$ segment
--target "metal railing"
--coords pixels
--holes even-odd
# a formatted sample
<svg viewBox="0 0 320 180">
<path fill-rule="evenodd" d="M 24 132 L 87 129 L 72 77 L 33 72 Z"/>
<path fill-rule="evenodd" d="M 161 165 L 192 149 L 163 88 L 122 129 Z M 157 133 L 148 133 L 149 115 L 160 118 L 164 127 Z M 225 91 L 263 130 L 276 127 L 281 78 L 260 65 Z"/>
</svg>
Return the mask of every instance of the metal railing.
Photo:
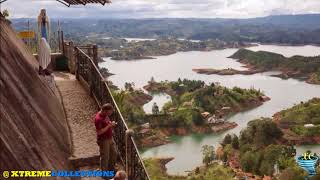
<svg viewBox="0 0 320 180">
<path fill-rule="evenodd" d="M 120 156 L 121 160 L 125 165 L 129 180 L 146 180 L 150 179 L 138 151 L 137 147 L 131 134 L 129 129 L 126 124 L 106 82 L 104 78 L 101 74 L 97 65 L 97 60 L 94 52 L 91 57 L 83 51 L 91 52 L 87 47 L 75 47 L 76 69 L 76 75 L 77 79 L 85 82 L 89 88 L 91 94 L 94 98 L 99 106 L 100 106 L 106 103 L 111 103 L 115 107 L 115 111 L 110 119 L 112 119 L 117 122 L 117 126 L 114 128 L 113 133 L 114 131 L 113 137 L 115 141 L 118 152 Z M 95 51 L 93 47 L 93 52 Z"/>
</svg>

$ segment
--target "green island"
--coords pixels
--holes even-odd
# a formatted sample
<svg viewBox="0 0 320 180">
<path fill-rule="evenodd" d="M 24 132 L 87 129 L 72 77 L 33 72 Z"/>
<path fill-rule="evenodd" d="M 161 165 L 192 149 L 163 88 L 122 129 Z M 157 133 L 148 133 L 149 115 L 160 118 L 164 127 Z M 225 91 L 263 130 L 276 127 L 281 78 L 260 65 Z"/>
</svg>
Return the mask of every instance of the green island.
<svg viewBox="0 0 320 180">
<path fill-rule="evenodd" d="M 280 54 L 264 51 L 259 51 L 255 52 L 250 50 L 245 49 L 241 49 L 229 57 L 235 59 L 244 64 L 248 67 L 248 70 L 241 71 L 232 69 L 224 69 L 220 70 L 207 68 L 194 69 L 195 72 L 205 74 L 233 75 L 236 74 L 245 74 L 245 75 L 268 71 L 281 71 L 281 74 L 272 76 L 280 77 L 284 79 L 293 78 L 304 80 L 309 83 L 314 84 L 320 84 L 320 56 L 309 57 L 299 56 L 286 57 Z"/>
<path fill-rule="evenodd" d="M 170 82 L 155 82 L 152 78 L 144 88 L 150 93 L 166 93 L 170 95 L 172 100 L 165 104 L 161 110 L 158 109 L 151 114 L 146 114 L 141 106 L 150 101 L 149 95 L 145 94 L 142 90 L 134 90 L 134 84 L 130 83 L 125 83 L 125 90 L 117 91 L 113 93 L 116 101 L 124 117 L 127 121 L 130 127 L 135 131 L 136 141 L 140 148 L 152 147 L 168 143 L 171 135 L 186 135 L 192 133 L 215 133 L 231 129 L 238 125 L 234 122 L 229 122 L 224 119 L 237 112 L 244 111 L 258 106 L 270 99 L 260 91 L 253 89 L 243 89 L 236 87 L 231 89 L 221 86 L 217 83 L 213 83 L 207 86 L 203 81 L 195 80 L 180 79 Z"/>
<path fill-rule="evenodd" d="M 251 44 L 239 42 L 227 42 L 219 40 L 194 41 L 188 40 L 183 40 L 172 38 L 164 39 L 160 39 L 140 41 L 127 41 L 124 39 L 118 39 L 113 38 L 109 39 L 99 39 L 95 41 L 99 46 L 99 52 L 101 57 L 110 57 L 114 60 L 124 60 L 147 59 L 154 59 L 153 56 L 161 56 L 173 54 L 178 52 L 191 51 L 209 51 L 218 49 L 233 48 L 241 48 L 245 47 L 252 46 Z"/>
<path fill-rule="evenodd" d="M 150 93 L 167 93 L 172 97 L 172 101 L 165 104 L 163 108 L 164 113 L 172 112 L 179 114 L 178 112 L 187 109 L 192 109 L 197 110 L 201 113 L 209 113 L 219 118 L 225 117 L 233 113 L 261 105 L 265 101 L 270 100 L 260 90 L 252 89 L 244 89 L 237 87 L 231 88 L 227 88 L 222 86 L 218 83 L 212 83 L 209 85 L 205 84 L 205 82 L 198 80 L 191 80 L 185 79 L 181 80 L 180 77 L 177 81 L 167 82 L 169 81 L 156 82 L 152 79 L 147 83 L 149 84 L 143 87 Z"/>
</svg>

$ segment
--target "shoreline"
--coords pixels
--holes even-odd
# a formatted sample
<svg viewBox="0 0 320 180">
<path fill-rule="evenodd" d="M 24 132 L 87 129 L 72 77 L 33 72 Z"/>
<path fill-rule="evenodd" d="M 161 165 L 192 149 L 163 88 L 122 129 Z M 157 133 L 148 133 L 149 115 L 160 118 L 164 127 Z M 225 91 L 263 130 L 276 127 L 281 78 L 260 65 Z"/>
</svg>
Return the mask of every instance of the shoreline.
<svg viewBox="0 0 320 180">
<path fill-rule="evenodd" d="M 226 122 L 215 125 L 210 125 L 206 124 L 201 126 L 181 127 L 173 128 L 163 127 L 153 128 L 153 135 L 152 135 L 148 137 L 142 137 L 142 135 L 141 135 L 137 137 L 139 149 L 143 150 L 147 150 L 151 148 L 172 143 L 172 142 L 169 137 L 176 136 L 187 136 L 191 134 L 209 134 L 220 133 L 234 128 L 238 126 L 239 125 L 235 122 Z"/>
<path fill-rule="evenodd" d="M 316 44 L 312 43 L 311 44 L 307 44 L 301 43 L 303 44 L 297 44 L 283 43 L 262 43 L 258 42 L 258 44 L 263 45 L 268 45 L 283 46 L 296 46 L 294 47 L 301 46 L 313 46 L 320 47 L 320 44 Z"/>
<path fill-rule="evenodd" d="M 193 69 L 191 70 L 199 74 L 204 74 L 209 75 L 213 74 L 225 76 L 223 75 L 251 75 L 259 73 L 262 73 L 266 71 L 260 70 L 255 70 L 251 69 L 245 70 L 237 70 L 232 68 L 224 69 L 218 70 L 220 69 L 206 68 L 196 68 L 198 69 Z"/>
<path fill-rule="evenodd" d="M 216 50 L 220 50 L 230 48 L 245 48 L 250 47 L 257 46 L 257 44 L 249 43 L 244 43 L 242 44 L 238 42 L 224 42 L 225 44 L 219 41 L 213 43 L 212 40 L 196 42 L 192 42 L 187 40 L 165 39 L 155 39 L 159 44 L 164 43 L 169 43 L 167 44 L 174 43 L 180 44 L 175 46 L 171 49 L 166 48 L 159 51 L 152 49 L 148 49 L 142 52 L 136 49 L 131 49 L 138 45 L 141 45 L 141 47 L 144 47 L 143 41 L 131 43 L 126 47 L 121 49 L 117 49 L 117 51 L 109 51 L 108 48 L 103 48 L 101 51 L 101 55 L 105 57 L 110 57 L 110 59 L 118 61 L 126 60 L 130 61 L 130 60 L 153 59 L 158 59 L 153 56 L 166 56 L 178 53 L 179 52 L 186 52 L 195 51 L 206 52 Z M 210 42 L 205 47 L 201 47 L 201 43 L 205 42 Z M 189 44 L 190 42 L 197 45 L 196 47 Z M 159 46 L 157 49 L 162 47 Z"/>
<path fill-rule="evenodd" d="M 303 74 L 302 75 L 300 71 L 295 71 L 286 69 L 282 67 L 273 68 L 268 70 L 264 69 L 258 68 L 248 62 L 247 60 L 243 59 L 236 59 L 236 61 L 244 65 L 241 67 L 244 67 L 248 69 L 246 70 L 238 70 L 231 68 L 224 69 L 204 68 L 195 68 L 191 70 L 199 74 L 204 74 L 209 75 L 213 74 L 225 76 L 223 75 L 251 75 L 259 73 L 269 72 L 274 71 L 278 71 L 282 73 L 275 75 L 270 75 L 273 77 L 277 77 L 285 80 L 291 78 L 305 82 L 309 84 L 311 84 L 320 85 L 320 80 L 317 80 L 316 76 L 318 76 L 314 73 L 311 73 Z M 236 58 L 228 57 L 234 59 Z"/>
</svg>

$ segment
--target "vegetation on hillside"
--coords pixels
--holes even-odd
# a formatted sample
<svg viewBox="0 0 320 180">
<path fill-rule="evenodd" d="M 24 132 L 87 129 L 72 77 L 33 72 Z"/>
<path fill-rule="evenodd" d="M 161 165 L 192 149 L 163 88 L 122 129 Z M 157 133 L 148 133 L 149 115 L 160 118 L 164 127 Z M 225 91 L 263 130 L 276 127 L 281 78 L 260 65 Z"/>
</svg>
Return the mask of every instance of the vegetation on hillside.
<svg viewBox="0 0 320 180">
<path fill-rule="evenodd" d="M 187 180 L 228 180 L 233 180 L 235 174 L 231 168 L 220 165 L 216 163 L 213 163 L 209 165 L 204 167 L 196 168 L 187 178 Z"/>
<path fill-rule="evenodd" d="M 165 168 L 163 164 L 161 164 L 159 160 L 154 158 L 147 158 L 149 159 L 144 159 L 144 163 L 147 170 L 151 179 L 154 180 L 214 180 L 230 180 L 234 179 L 235 174 L 231 168 L 220 165 L 219 164 L 215 162 L 211 163 L 206 166 L 202 166 L 198 167 L 188 174 L 188 175 L 184 176 L 180 176 L 168 175 Z"/>
<path fill-rule="evenodd" d="M 203 166 L 197 167 L 186 176 L 184 178 L 189 180 L 196 180 L 201 179 L 205 180 L 218 179 L 234 179 L 235 177 L 239 179 L 249 177 L 262 178 L 266 176 L 281 180 L 304 180 L 307 176 L 307 172 L 297 165 L 295 158 L 296 152 L 294 146 L 288 145 L 283 145 L 284 140 L 282 131 L 272 119 L 266 118 L 261 118 L 249 122 L 247 127 L 241 131 L 240 136 L 232 135 L 227 134 L 221 143 L 221 147 L 216 150 L 213 146 L 205 145 L 202 148 L 203 162 Z M 152 179 L 180 179 L 184 177 L 171 176 L 167 175 L 165 169 L 159 163 L 153 159 L 148 159 L 145 161 L 147 170 L 150 174 Z M 225 166 L 218 165 L 220 161 L 224 162 Z M 316 175 L 310 179 L 316 179 L 320 177 Z"/>
<path fill-rule="evenodd" d="M 123 116 L 131 128 L 134 128 L 137 132 L 137 140 L 140 147 L 146 147 L 155 146 L 167 143 L 165 136 L 173 134 L 180 135 L 185 135 L 192 132 L 197 133 L 206 133 L 222 131 L 236 127 L 237 123 L 231 122 L 223 121 L 223 117 L 233 113 L 257 106 L 262 104 L 262 99 L 263 93 L 258 90 L 252 89 L 243 89 L 236 87 L 232 89 L 220 86 L 219 83 L 207 85 L 202 81 L 196 80 L 179 79 L 178 81 L 156 83 L 153 78 L 145 88 L 151 92 L 166 92 L 171 95 L 172 101 L 165 104 L 161 111 L 151 115 L 146 114 L 143 109 L 144 104 L 151 100 L 151 96 L 146 94 L 140 90 L 135 90 L 133 83 L 125 83 L 125 90 L 113 91 L 114 98 Z M 208 117 L 212 117 L 212 121 L 208 122 Z M 202 113 L 211 115 L 205 117 Z M 161 140 L 157 141 L 161 136 Z"/>
<path fill-rule="evenodd" d="M 236 87 L 232 88 L 228 88 L 221 86 L 217 83 L 213 83 L 207 86 L 203 81 L 197 80 L 178 79 L 178 81 L 166 82 L 161 82 L 159 83 L 150 81 L 148 86 L 143 87 L 151 92 L 165 92 L 171 95 L 172 101 L 165 104 L 162 110 L 163 113 L 168 113 L 172 115 L 172 117 L 170 125 L 173 127 L 197 125 L 201 125 L 204 123 L 200 113 L 204 112 L 208 112 L 217 116 L 222 117 L 234 112 L 238 112 L 247 108 L 253 107 L 261 104 L 261 97 L 263 94 L 261 91 L 253 89 L 244 89 Z"/>
<path fill-rule="evenodd" d="M 314 98 L 304 103 L 302 101 L 300 104 L 296 105 L 291 108 L 284 110 L 283 110 L 276 114 L 275 118 L 278 123 L 283 127 L 288 128 L 295 133 L 300 136 L 320 136 L 320 98 Z M 314 126 L 309 127 L 305 127 L 306 124 L 311 124 Z"/>
<path fill-rule="evenodd" d="M 270 52 L 262 51 L 255 52 L 250 50 L 244 49 L 240 49 L 230 57 L 232 58 L 241 60 L 240 62 L 248 64 L 256 69 L 267 71 L 274 70 L 279 70 L 283 72 L 279 77 L 285 78 L 294 77 L 292 78 L 307 79 L 311 83 L 316 83 L 314 84 L 320 83 L 320 56 L 308 57 L 298 56 L 294 56 L 287 58 L 280 54 Z"/>
<path fill-rule="evenodd" d="M 231 58 L 243 60 L 258 68 L 267 69 L 265 70 L 270 70 L 273 68 L 279 67 L 280 64 L 284 62 L 286 58 L 283 55 L 271 52 L 263 51 L 257 51 L 257 52 L 246 49 L 239 49 L 238 51 L 233 54 L 233 55 L 229 57 Z"/>
<path fill-rule="evenodd" d="M 182 176 L 171 176 L 166 173 L 166 170 L 163 164 L 162 165 L 159 159 L 151 158 L 146 158 L 148 159 L 144 159 L 144 164 L 151 179 L 154 180 L 169 180 L 167 179 L 174 180 L 185 180 L 186 177 Z"/>
<path fill-rule="evenodd" d="M 239 139 L 239 146 L 235 146 L 235 134 L 232 140 L 231 135 L 227 135 L 221 144 L 223 148 L 223 154 L 221 157 L 222 160 L 228 162 L 238 162 L 242 171 L 251 173 L 255 175 L 263 176 L 265 175 L 270 176 L 274 176 L 282 180 L 288 179 L 293 180 L 303 180 L 307 173 L 298 166 L 294 158 L 296 152 L 293 146 L 281 145 L 283 133 L 271 119 L 265 118 L 249 121 L 247 128 L 241 131 Z"/>
<path fill-rule="evenodd" d="M 127 121 L 130 126 L 140 124 L 145 122 L 145 113 L 142 107 L 145 103 L 149 102 L 152 98 L 151 96 L 146 94 L 141 90 L 135 90 L 130 86 L 129 85 L 129 89 L 117 91 L 113 91 L 113 96 L 123 116 Z"/>
</svg>

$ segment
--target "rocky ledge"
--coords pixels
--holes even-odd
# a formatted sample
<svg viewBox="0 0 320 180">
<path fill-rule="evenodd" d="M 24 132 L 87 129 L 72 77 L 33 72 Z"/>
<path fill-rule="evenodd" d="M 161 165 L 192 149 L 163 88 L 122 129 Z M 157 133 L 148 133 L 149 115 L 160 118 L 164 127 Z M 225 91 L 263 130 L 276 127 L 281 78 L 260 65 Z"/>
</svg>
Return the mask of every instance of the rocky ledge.
<svg viewBox="0 0 320 180">
<path fill-rule="evenodd" d="M 234 122 L 227 122 L 214 126 L 211 127 L 212 131 L 213 132 L 217 133 L 220 132 L 235 128 L 236 126 L 237 128 L 238 124 Z"/>
<path fill-rule="evenodd" d="M 247 70 L 237 70 L 232 68 L 217 70 L 219 69 L 207 68 L 200 68 L 198 69 L 191 69 L 195 72 L 200 74 L 204 74 L 211 75 L 209 74 L 226 75 L 237 75 L 235 74 L 249 75 L 264 72 L 261 70 L 255 70 L 251 69 Z"/>
</svg>

